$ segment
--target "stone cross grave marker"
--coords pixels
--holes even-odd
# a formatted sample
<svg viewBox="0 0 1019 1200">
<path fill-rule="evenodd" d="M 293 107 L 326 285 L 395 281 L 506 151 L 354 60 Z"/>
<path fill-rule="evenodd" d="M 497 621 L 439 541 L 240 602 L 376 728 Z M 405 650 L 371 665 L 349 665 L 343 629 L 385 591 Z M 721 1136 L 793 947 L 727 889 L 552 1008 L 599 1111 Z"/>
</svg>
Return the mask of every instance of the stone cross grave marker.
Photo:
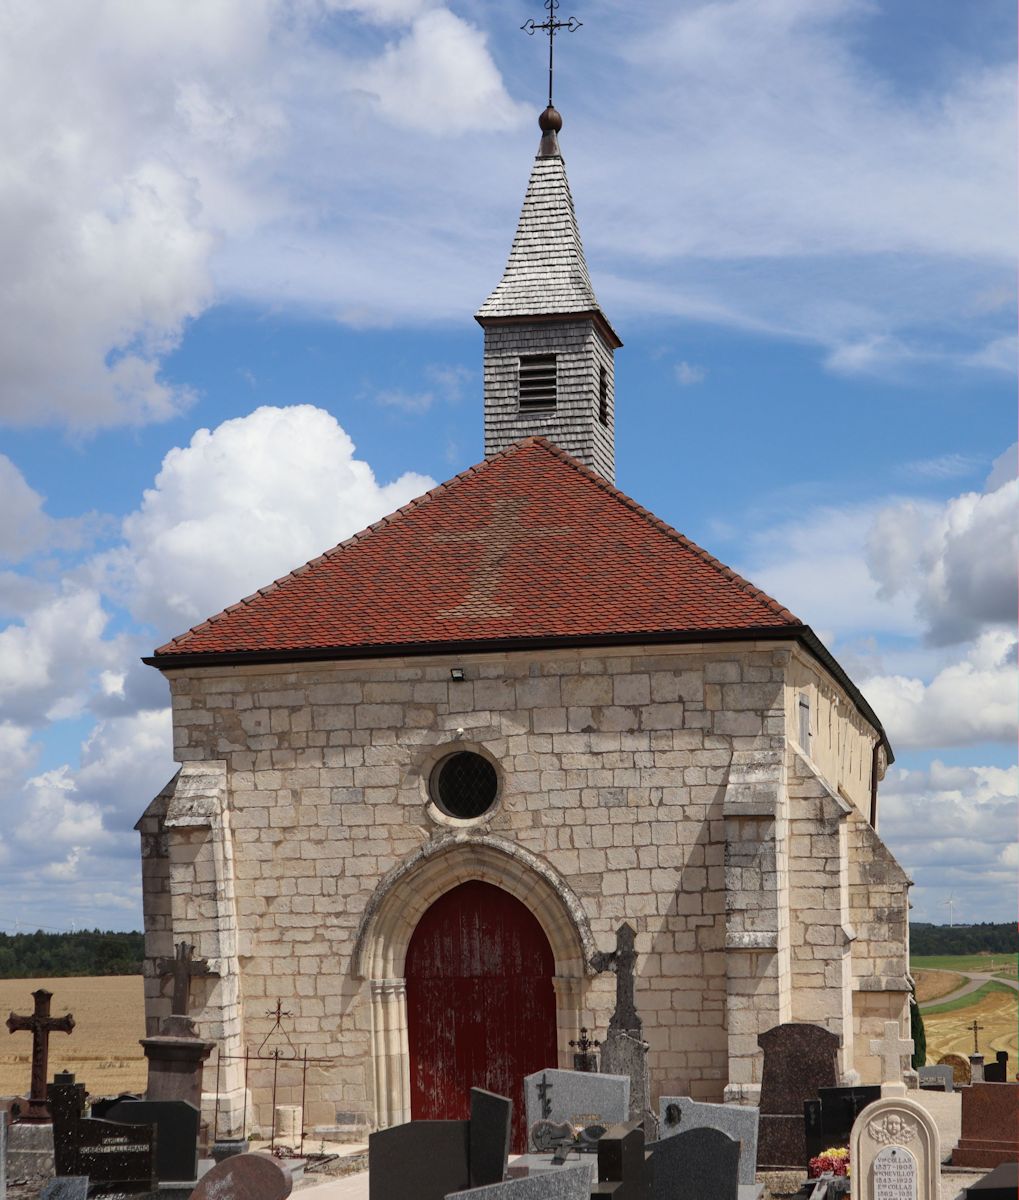
<svg viewBox="0 0 1019 1200">
<path fill-rule="evenodd" d="M 902 1056 L 913 1053 L 914 1043 L 912 1039 L 901 1038 L 898 1021 L 886 1021 L 882 1038 L 870 1040 L 870 1051 L 882 1059 L 881 1079 L 883 1095 L 905 1095 L 907 1090 L 902 1080 Z"/>
<path fill-rule="evenodd" d="M 71 1014 L 56 1018 L 50 1016 L 52 993 L 41 988 L 32 993 L 35 1002 L 33 1014 L 27 1016 L 10 1013 L 6 1023 L 9 1032 L 30 1031 L 33 1036 L 30 1091 L 26 1109 L 21 1112 L 20 1120 L 32 1122 L 49 1122 L 50 1116 L 46 1103 L 46 1090 L 48 1070 L 48 1054 L 49 1036 L 51 1032 L 63 1032 L 69 1034 L 74 1030 L 74 1020 Z"/>
<path fill-rule="evenodd" d="M 185 1017 L 189 1016 L 190 1000 L 190 983 L 192 978 L 208 976 L 211 972 L 208 960 L 194 957 L 195 946 L 182 941 L 176 947 L 175 956 L 171 958 L 163 957 L 156 960 L 156 970 L 161 979 L 173 978 L 173 987 L 171 1005 L 171 1015 Z"/>
<path fill-rule="evenodd" d="M 861 1200 L 939 1200 L 941 1151 L 938 1129 L 932 1118 L 921 1105 L 905 1097 L 892 1096 L 881 1098 L 863 1110 L 853 1128 L 850 1147 L 853 1196 Z"/>
<path fill-rule="evenodd" d="M 613 970 L 616 976 L 616 1004 L 609 1023 L 609 1031 L 618 1030 L 639 1035 L 643 1025 L 635 1007 L 634 991 L 637 954 L 635 948 L 635 930 L 625 921 L 617 930 L 615 951 L 599 952 L 592 956 L 592 964 L 597 971 Z"/>
</svg>

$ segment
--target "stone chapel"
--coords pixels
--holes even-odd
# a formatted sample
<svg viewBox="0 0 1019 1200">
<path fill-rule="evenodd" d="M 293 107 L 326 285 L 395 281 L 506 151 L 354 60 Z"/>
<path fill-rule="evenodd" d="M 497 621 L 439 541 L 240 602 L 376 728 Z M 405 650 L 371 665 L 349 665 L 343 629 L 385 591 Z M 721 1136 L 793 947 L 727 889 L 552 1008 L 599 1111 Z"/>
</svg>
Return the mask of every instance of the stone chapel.
<svg viewBox="0 0 1019 1200">
<path fill-rule="evenodd" d="M 271 1124 L 270 1062 L 242 1058 L 268 1035 L 279 1000 L 292 1046 L 316 1061 L 304 1098 L 306 1127 L 379 1128 L 413 1119 L 463 1116 L 471 1084 L 509 1095 L 522 1112 L 521 1078 L 546 1066 L 569 1067 L 581 1026 L 602 1037 L 615 1001 L 615 976 L 595 968 L 624 920 L 636 929 L 636 1004 L 649 1050 L 652 1093 L 754 1102 L 762 1074 L 758 1035 L 788 1020 L 819 1023 L 841 1037 L 840 1068 L 845 1081 L 881 1082 L 868 1042 L 892 1019 L 908 1034 L 908 879 L 878 835 L 879 782 L 893 756 L 878 717 L 808 624 L 614 487 L 614 353 L 622 344 L 592 289 L 558 138 L 563 121 L 550 105 L 504 276 L 475 316 L 483 328 L 485 460 L 158 649 L 146 660 L 170 681 L 177 773 L 140 818 L 146 941 L 146 1012 L 150 1035 L 171 1004 L 155 962 L 186 940 L 211 970 L 192 984 L 192 1017 L 224 1057 L 204 1086 L 219 1105 L 219 1131 Z"/>
</svg>

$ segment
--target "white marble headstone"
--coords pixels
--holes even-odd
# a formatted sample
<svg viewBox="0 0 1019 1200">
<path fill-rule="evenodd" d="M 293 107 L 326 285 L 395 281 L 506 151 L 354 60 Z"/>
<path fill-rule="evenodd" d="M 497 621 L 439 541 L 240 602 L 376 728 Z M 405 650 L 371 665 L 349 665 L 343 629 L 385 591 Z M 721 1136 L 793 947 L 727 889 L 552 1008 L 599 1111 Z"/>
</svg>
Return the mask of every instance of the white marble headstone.
<svg viewBox="0 0 1019 1200">
<path fill-rule="evenodd" d="M 939 1200 L 941 1150 L 938 1129 L 930 1115 L 920 1104 L 905 1097 L 883 1097 L 868 1106 L 860 1113 L 853 1127 L 850 1142 L 851 1172 L 854 1200 Z"/>
</svg>

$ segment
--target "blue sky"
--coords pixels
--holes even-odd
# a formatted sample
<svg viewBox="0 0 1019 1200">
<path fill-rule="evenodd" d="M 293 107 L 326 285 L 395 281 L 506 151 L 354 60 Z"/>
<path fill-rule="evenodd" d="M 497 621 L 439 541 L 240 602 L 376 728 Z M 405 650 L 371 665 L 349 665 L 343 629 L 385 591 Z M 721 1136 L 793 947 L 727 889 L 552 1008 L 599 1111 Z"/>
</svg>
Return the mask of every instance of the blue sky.
<svg viewBox="0 0 1019 1200">
<path fill-rule="evenodd" d="M 0 56 L 5 165 L 0 171 L 0 354 L 0 797 L 0 928 L 139 925 L 136 816 L 171 773 L 165 683 L 139 656 L 482 456 L 481 333 L 471 316 L 502 272 L 537 142 L 545 47 L 519 31 L 538 0 L 94 0 L 57 2 L 10 16 Z M 626 345 L 617 355 L 617 482 L 630 494 L 778 597 L 823 636 L 883 717 L 898 756 L 882 788 L 882 833 L 915 879 L 915 916 L 943 921 L 952 893 L 957 921 L 1013 919 L 1016 909 L 1015 626 L 1015 10 L 1007 0 L 671 0 L 640 5 L 563 0 L 584 27 L 560 40 L 556 100 L 565 118 L 562 143 L 597 294 Z"/>
</svg>

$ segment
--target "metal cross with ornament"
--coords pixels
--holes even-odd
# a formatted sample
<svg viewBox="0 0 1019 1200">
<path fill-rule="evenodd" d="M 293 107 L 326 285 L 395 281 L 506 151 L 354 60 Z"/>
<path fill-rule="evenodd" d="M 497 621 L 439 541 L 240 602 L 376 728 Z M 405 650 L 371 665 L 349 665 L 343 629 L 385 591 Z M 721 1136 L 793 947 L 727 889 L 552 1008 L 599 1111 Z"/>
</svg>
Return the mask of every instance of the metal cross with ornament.
<svg viewBox="0 0 1019 1200">
<path fill-rule="evenodd" d="M 601 1046 L 600 1041 L 589 1039 L 587 1027 L 581 1027 L 579 1040 L 569 1040 L 569 1046 L 577 1051 L 573 1056 L 574 1070 L 584 1072 L 597 1072 L 597 1056 L 594 1052 Z"/>
</svg>

